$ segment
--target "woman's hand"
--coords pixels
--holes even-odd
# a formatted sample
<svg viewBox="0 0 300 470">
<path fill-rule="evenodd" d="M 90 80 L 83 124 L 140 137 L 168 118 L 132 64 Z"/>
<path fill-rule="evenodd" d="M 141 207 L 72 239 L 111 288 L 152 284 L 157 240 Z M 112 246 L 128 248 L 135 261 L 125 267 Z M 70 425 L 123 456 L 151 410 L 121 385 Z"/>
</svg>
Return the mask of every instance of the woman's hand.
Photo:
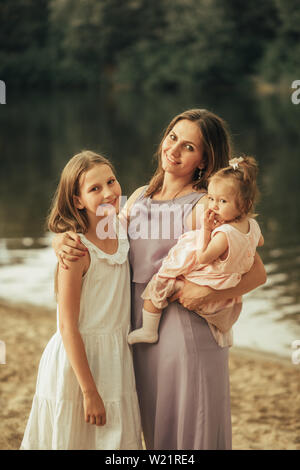
<svg viewBox="0 0 300 470">
<path fill-rule="evenodd" d="M 78 234 L 69 230 L 68 232 L 57 234 L 53 237 L 52 245 L 59 262 L 60 266 L 65 269 L 69 269 L 66 261 L 74 262 L 72 261 L 77 261 L 80 257 L 85 255 L 88 250 L 82 242 Z"/>
<path fill-rule="evenodd" d="M 181 304 L 186 308 L 193 311 L 199 309 L 204 304 L 210 301 L 210 297 L 215 291 L 209 287 L 205 286 L 200 286 L 186 280 L 184 282 L 184 286 L 180 293 L 178 299 Z"/>
<path fill-rule="evenodd" d="M 170 302 L 178 299 L 178 300 L 183 306 L 189 310 L 195 310 L 200 308 L 204 304 L 210 301 L 215 292 L 214 290 L 206 286 L 200 286 L 188 281 L 184 279 L 184 285 L 181 291 L 175 293 L 169 300 Z"/>
<path fill-rule="evenodd" d="M 97 390 L 93 391 L 83 392 L 83 400 L 85 420 L 87 423 L 94 424 L 97 426 L 102 426 L 106 424 L 106 413 L 104 405 L 102 399 Z"/>
<path fill-rule="evenodd" d="M 181 291 L 173 295 L 169 300 L 170 301 L 178 300 L 184 307 L 190 310 L 197 310 L 203 305 L 209 302 L 214 302 L 225 301 L 233 298 L 240 297 L 262 285 L 266 282 L 266 272 L 260 256 L 256 253 L 253 265 L 249 271 L 243 275 L 240 282 L 234 287 L 221 290 L 216 290 L 206 286 L 200 286 L 184 279 L 184 285 Z"/>
</svg>

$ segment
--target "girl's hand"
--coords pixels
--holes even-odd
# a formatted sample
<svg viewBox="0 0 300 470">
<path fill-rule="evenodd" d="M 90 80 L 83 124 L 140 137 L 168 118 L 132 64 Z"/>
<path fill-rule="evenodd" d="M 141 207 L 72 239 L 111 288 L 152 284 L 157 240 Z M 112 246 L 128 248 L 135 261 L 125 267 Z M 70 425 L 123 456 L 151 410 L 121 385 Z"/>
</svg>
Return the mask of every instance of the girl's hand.
<svg viewBox="0 0 300 470">
<path fill-rule="evenodd" d="M 214 290 L 206 286 L 200 286 L 186 280 L 184 280 L 184 285 L 181 291 L 179 292 L 178 301 L 186 308 L 193 311 L 199 309 L 204 304 L 212 300 L 210 296 L 214 293 Z"/>
<path fill-rule="evenodd" d="M 66 261 L 70 261 L 72 262 L 78 260 L 82 256 L 88 251 L 84 244 L 82 244 L 81 240 L 78 234 L 69 230 L 68 232 L 57 234 L 53 237 L 52 245 L 59 262 L 60 266 L 67 270 L 68 268 Z"/>
<path fill-rule="evenodd" d="M 222 225 L 223 221 L 219 220 L 216 219 L 216 215 L 214 211 L 210 209 L 206 209 L 204 213 L 204 230 L 211 232 L 216 228 Z"/>
<path fill-rule="evenodd" d="M 102 399 L 97 390 L 90 392 L 83 392 L 84 403 L 83 401 L 84 409 L 85 421 L 90 424 L 94 424 L 97 426 L 102 426 L 106 424 L 106 413 L 104 405 Z"/>
</svg>

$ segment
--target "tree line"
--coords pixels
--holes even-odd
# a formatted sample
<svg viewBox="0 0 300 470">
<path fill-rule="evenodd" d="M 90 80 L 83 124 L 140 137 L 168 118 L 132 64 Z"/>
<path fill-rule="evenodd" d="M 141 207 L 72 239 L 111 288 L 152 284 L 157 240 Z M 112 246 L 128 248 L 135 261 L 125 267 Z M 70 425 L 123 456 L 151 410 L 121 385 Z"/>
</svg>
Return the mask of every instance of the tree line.
<svg viewBox="0 0 300 470">
<path fill-rule="evenodd" d="M 299 79 L 300 35 L 300 15 L 299 0 L 174 0 L 0 0 L 0 78 L 12 87 L 62 87 L 103 84 L 117 88 L 127 87 L 145 90 L 165 89 L 178 90 L 188 87 L 199 88 L 236 85 L 254 76 L 274 84 Z"/>
</svg>

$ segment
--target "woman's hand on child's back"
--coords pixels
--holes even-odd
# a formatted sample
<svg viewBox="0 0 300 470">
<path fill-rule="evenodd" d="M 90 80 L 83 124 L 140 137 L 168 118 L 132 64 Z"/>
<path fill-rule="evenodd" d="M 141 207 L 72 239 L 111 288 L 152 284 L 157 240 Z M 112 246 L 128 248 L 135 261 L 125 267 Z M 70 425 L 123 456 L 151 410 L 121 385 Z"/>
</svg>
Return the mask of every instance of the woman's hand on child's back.
<svg viewBox="0 0 300 470">
<path fill-rule="evenodd" d="M 87 423 L 94 424 L 98 426 L 102 426 L 106 424 L 106 413 L 104 405 L 102 399 L 97 390 L 93 391 L 83 392 L 84 404 L 84 410 L 85 420 Z"/>
<path fill-rule="evenodd" d="M 84 244 L 82 243 L 80 238 L 78 234 L 71 231 L 62 233 L 56 234 L 53 239 L 52 244 L 53 248 L 58 259 L 59 264 L 65 269 L 68 269 L 68 265 L 66 261 L 71 262 L 76 261 L 88 251 Z"/>
</svg>

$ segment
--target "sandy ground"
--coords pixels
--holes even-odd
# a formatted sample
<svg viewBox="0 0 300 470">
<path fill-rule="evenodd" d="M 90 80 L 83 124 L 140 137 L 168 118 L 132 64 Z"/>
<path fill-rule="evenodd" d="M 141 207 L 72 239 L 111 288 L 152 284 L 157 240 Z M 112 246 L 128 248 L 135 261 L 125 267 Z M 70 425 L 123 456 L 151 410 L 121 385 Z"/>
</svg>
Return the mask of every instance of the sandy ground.
<svg viewBox="0 0 300 470">
<path fill-rule="evenodd" d="M 300 450 L 300 365 L 293 365 L 291 361 L 255 352 L 232 348 L 230 356 L 231 397 L 233 436 L 233 449 Z M 29 413 L 35 388 L 38 364 L 43 350 L 56 328 L 56 312 L 31 306 L 8 304 L 0 301 L 0 339 L 6 343 L 6 364 L 0 364 L 0 450 L 18 450 L 21 441 Z"/>
</svg>

